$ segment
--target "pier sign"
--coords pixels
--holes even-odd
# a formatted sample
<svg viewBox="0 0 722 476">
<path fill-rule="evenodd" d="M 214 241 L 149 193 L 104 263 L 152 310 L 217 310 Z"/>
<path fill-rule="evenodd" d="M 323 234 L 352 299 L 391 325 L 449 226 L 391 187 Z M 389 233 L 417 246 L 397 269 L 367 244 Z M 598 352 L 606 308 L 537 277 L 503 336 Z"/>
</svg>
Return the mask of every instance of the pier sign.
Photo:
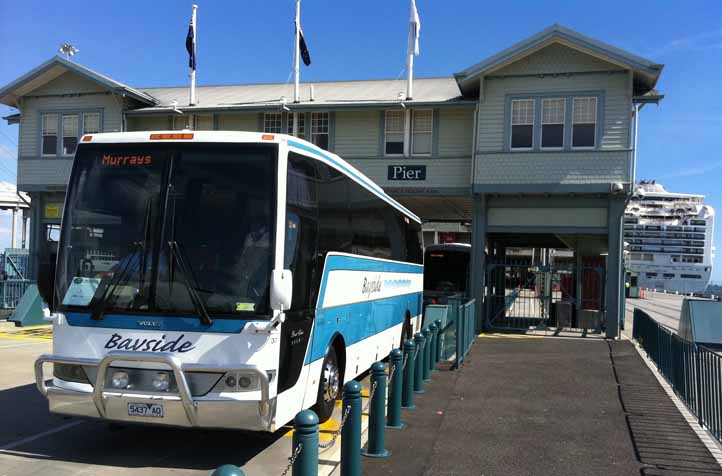
<svg viewBox="0 0 722 476">
<path fill-rule="evenodd" d="M 390 180 L 400 180 L 409 181 L 426 180 L 426 165 L 389 165 L 387 179 Z"/>
</svg>

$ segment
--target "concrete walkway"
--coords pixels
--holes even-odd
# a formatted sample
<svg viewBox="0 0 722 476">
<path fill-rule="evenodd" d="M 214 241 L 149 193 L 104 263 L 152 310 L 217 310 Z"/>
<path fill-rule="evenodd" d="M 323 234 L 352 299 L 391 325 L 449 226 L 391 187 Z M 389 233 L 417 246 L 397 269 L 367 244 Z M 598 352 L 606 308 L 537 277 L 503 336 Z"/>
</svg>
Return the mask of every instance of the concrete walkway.
<svg viewBox="0 0 722 476">
<path fill-rule="evenodd" d="M 477 340 L 462 370 L 435 372 L 423 395 L 417 396 L 417 409 L 404 411 L 403 420 L 410 425 L 406 430 L 387 431 L 387 446 L 394 454 L 386 459 L 363 459 L 363 475 L 368 476 L 395 475 L 621 475 L 722 474 L 722 470 L 679 413 L 629 342 L 562 338 L 498 338 Z"/>
</svg>

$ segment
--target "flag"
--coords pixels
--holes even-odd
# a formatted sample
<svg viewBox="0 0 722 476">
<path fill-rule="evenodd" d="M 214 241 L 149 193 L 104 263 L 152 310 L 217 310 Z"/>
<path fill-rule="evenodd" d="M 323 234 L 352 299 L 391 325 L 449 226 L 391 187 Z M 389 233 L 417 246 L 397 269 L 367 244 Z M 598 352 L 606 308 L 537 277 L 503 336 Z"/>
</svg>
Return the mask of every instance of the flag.
<svg viewBox="0 0 722 476">
<path fill-rule="evenodd" d="M 310 66 L 311 62 L 311 58 L 306 44 L 300 24 L 296 23 L 298 29 L 299 37 L 299 45 L 300 56 L 303 62 L 306 66 Z"/>
<path fill-rule="evenodd" d="M 409 45 L 409 52 L 413 51 L 413 55 L 418 56 L 419 54 L 419 37 L 421 25 L 420 20 L 416 6 L 415 0 L 411 0 L 410 28 Z"/>
<path fill-rule="evenodd" d="M 196 55 L 195 32 L 195 25 L 192 17 L 190 22 L 186 39 L 186 48 L 189 55 L 189 66 L 194 72 L 196 69 Z"/>
</svg>

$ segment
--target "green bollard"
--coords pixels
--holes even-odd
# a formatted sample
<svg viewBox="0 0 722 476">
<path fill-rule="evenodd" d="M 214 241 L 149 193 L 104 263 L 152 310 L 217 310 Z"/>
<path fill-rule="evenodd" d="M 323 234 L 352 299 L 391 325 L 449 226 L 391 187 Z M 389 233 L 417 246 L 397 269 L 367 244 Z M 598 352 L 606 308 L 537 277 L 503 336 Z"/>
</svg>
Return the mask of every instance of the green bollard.
<svg viewBox="0 0 722 476">
<path fill-rule="evenodd" d="M 294 420 L 294 431 L 292 443 L 292 458 L 300 444 L 300 451 L 292 465 L 292 476 L 318 476 L 318 466 L 319 452 L 318 448 L 319 440 L 319 418 L 311 409 L 298 412 Z"/>
<path fill-rule="evenodd" d="M 428 325 L 423 331 L 424 340 L 424 344 L 422 366 L 422 374 L 424 383 L 430 381 L 431 341 L 432 333 Z"/>
<path fill-rule="evenodd" d="M 414 399 L 414 374 L 415 364 L 414 360 L 415 346 L 414 340 L 410 339 L 404 340 L 403 351 L 406 363 L 403 373 L 402 404 L 402 408 L 409 409 L 415 408 Z"/>
<path fill-rule="evenodd" d="M 353 380 L 347 383 L 344 388 L 343 404 L 342 406 L 343 412 L 349 411 L 346 422 L 342 430 L 341 439 L 341 476 L 361 476 L 360 449 L 361 451 L 361 425 L 362 409 L 361 384 Z"/>
<path fill-rule="evenodd" d="M 438 327 L 433 323 L 428 326 L 431 332 L 431 341 L 430 356 L 429 367 L 430 371 L 435 372 L 436 370 L 436 357 L 438 342 Z"/>
<path fill-rule="evenodd" d="M 423 383 L 423 365 L 424 359 L 423 355 L 424 351 L 424 337 L 421 332 L 417 332 L 414 337 L 415 347 L 416 345 L 415 352 L 416 357 L 414 363 L 414 393 L 421 394 L 425 393 Z"/>
<path fill-rule="evenodd" d="M 437 326 L 437 343 L 436 348 L 435 363 L 437 364 L 441 361 L 442 355 L 442 350 L 443 345 L 442 338 L 442 324 L 441 320 L 437 320 L 433 323 Z"/>
<path fill-rule="evenodd" d="M 389 456 L 392 453 L 384 448 L 385 440 L 385 424 L 386 380 L 385 364 L 381 362 L 375 362 L 371 368 L 371 389 L 373 393 L 369 406 L 368 433 L 368 437 L 367 448 L 362 450 L 361 454 L 368 457 L 380 458 Z"/>
<path fill-rule="evenodd" d="M 388 403 L 386 427 L 394 429 L 402 429 L 406 427 L 401 421 L 401 410 L 403 387 L 404 372 L 403 367 L 403 352 L 399 349 L 393 349 L 389 356 L 390 376 L 388 398 Z"/>
<path fill-rule="evenodd" d="M 234 465 L 227 464 L 221 466 L 214 470 L 211 476 L 245 476 L 245 472 L 241 470 L 241 469 Z"/>
</svg>

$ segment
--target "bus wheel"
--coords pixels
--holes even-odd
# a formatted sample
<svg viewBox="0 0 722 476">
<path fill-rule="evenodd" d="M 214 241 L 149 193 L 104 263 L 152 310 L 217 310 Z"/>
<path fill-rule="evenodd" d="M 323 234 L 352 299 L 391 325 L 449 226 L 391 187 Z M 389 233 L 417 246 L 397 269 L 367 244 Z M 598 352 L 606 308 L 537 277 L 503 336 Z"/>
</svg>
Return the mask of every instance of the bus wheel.
<svg viewBox="0 0 722 476">
<path fill-rule="evenodd" d="M 337 355 L 334 347 L 330 347 L 324 360 L 322 367 L 317 398 L 317 402 L 315 406 L 315 410 L 321 423 L 325 422 L 331 417 L 335 407 L 336 400 L 340 395 L 342 381 L 341 373 L 339 369 Z"/>
<path fill-rule="evenodd" d="M 411 328 L 410 319 L 407 314 L 404 320 L 404 323 L 402 327 L 401 337 L 399 345 L 399 348 L 403 349 L 403 345 L 405 340 L 413 338 L 413 334 Z"/>
</svg>

